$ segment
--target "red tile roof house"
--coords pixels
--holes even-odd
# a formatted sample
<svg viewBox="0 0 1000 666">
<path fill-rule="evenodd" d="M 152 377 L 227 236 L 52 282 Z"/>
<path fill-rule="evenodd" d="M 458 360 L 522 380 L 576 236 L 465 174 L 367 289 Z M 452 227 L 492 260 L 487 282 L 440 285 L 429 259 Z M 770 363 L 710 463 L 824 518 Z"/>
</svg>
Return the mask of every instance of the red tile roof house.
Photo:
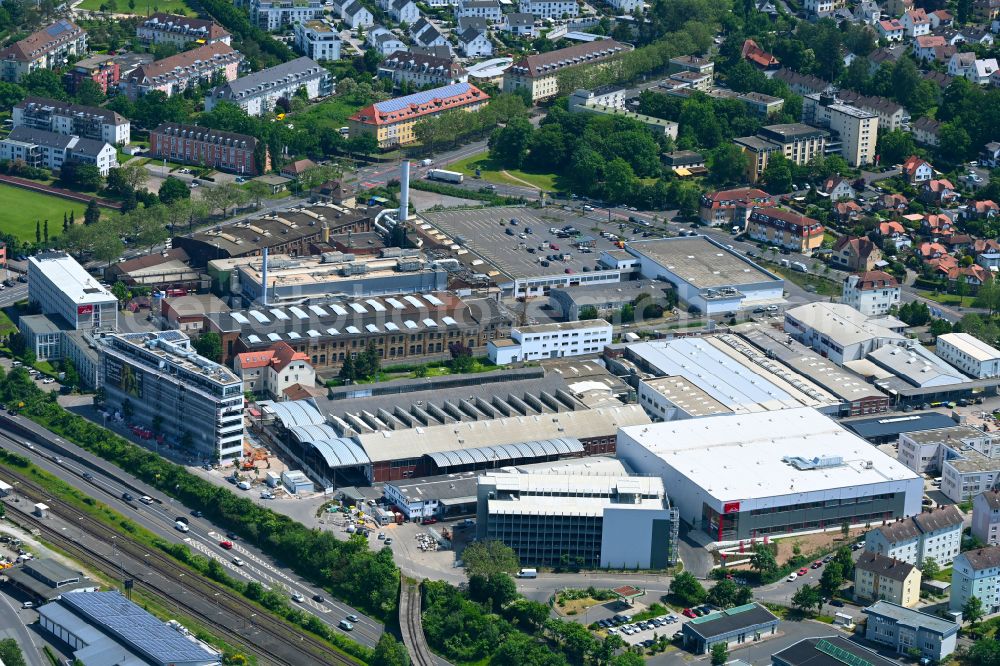
<svg viewBox="0 0 1000 666">
<path fill-rule="evenodd" d="M 833 205 L 833 210 L 834 216 L 841 222 L 852 221 L 858 219 L 864 210 L 857 202 L 849 200 L 850 201 L 839 201 Z"/>
<path fill-rule="evenodd" d="M 971 286 L 975 289 L 982 285 L 990 274 L 989 270 L 982 266 L 974 264 L 968 267 L 956 267 L 949 270 L 948 275 L 949 282 L 957 282 L 961 281 Z"/>
<path fill-rule="evenodd" d="M 884 210 L 902 213 L 908 209 L 909 203 L 908 199 L 903 194 L 883 194 L 876 200 L 876 204 L 879 210 Z"/>
<path fill-rule="evenodd" d="M 301 159 L 286 165 L 282 167 L 280 175 L 294 179 L 299 177 L 304 172 L 317 166 L 316 163 L 308 159 Z"/>
<path fill-rule="evenodd" d="M 309 386 L 315 385 L 315 372 L 306 353 L 296 351 L 285 342 L 278 342 L 266 350 L 239 353 L 234 359 L 233 364 L 235 372 L 243 380 L 245 392 L 264 394 L 279 400 L 285 399 L 285 391 L 298 384 Z"/>
<path fill-rule="evenodd" d="M 918 250 L 922 259 L 926 261 L 939 258 L 947 255 L 947 249 L 940 243 L 926 242 L 920 244 Z"/>
<path fill-rule="evenodd" d="M 938 258 L 932 259 L 926 262 L 926 263 L 932 267 L 937 275 L 949 276 L 953 270 L 959 267 L 957 259 L 955 257 L 946 254 Z"/>
<path fill-rule="evenodd" d="M 870 272 L 882 258 L 882 253 L 872 241 L 866 237 L 853 238 L 848 236 L 843 236 L 834 244 L 831 262 L 837 266 L 853 272 Z"/>
<path fill-rule="evenodd" d="M 961 212 L 962 216 L 967 219 L 986 219 L 994 217 L 1000 214 L 1000 206 L 991 200 L 971 201 Z"/>
<path fill-rule="evenodd" d="M 950 235 L 954 233 L 954 221 L 950 216 L 943 214 L 925 214 L 921 222 L 921 231 L 928 236 L 937 237 L 941 237 Z"/>
<path fill-rule="evenodd" d="M 753 39 L 747 39 L 744 43 L 741 52 L 742 58 L 749 61 L 750 63 L 763 70 L 774 70 L 780 68 L 780 62 L 775 56 L 761 49 Z"/>
<path fill-rule="evenodd" d="M 777 199 L 764 191 L 754 188 L 745 187 L 706 193 L 701 197 L 699 213 L 700 221 L 709 226 L 731 225 L 745 227 L 751 209 L 756 206 L 770 206 L 775 204 Z"/>
<path fill-rule="evenodd" d="M 959 199 L 959 195 L 955 190 L 954 186 L 948 179 L 934 179 L 925 182 L 921 189 L 919 197 L 922 201 L 943 206 L 953 203 Z"/>
<path fill-rule="evenodd" d="M 921 182 L 928 181 L 933 177 L 933 168 L 930 163 L 916 156 L 911 156 L 902 164 L 902 173 L 906 180 L 912 184 Z"/>
</svg>

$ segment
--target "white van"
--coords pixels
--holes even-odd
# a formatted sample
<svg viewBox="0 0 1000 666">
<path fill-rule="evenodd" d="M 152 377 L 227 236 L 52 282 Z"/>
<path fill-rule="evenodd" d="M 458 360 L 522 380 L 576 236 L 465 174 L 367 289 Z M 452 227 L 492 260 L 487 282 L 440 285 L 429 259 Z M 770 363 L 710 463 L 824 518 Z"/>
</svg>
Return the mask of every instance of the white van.
<svg viewBox="0 0 1000 666">
<path fill-rule="evenodd" d="M 523 568 L 519 571 L 518 576 L 520 578 L 537 578 L 537 570 L 533 568 Z"/>
<path fill-rule="evenodd" d="M 175 521 L 175 529 L 183 533 L 187 533 L 190 529 L 188 525 L 181 521 Z"/>
</svg>

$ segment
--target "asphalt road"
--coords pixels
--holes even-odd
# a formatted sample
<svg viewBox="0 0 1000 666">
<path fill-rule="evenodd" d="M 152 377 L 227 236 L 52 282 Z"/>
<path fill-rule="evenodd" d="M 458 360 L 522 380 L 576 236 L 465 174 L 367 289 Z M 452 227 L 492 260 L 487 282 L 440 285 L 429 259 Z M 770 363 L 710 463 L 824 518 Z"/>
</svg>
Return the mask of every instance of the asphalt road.
<svg viewBox="0 0 1000 666">
<path fill-rule="evenodd" d="M 347 605 L 332 599 L 325 592 L 326 602 L 317 604 L 311 597 L 319 591 L 285 567 L 280 566 L 249 543 L 237 540 L 232 550 L 224 550 L 218 543 L 226 538 L 223 530 L 202 519 L 191 516 L 191 510 L 137 479 L 22 417 L 2 416 L 0 420 L 0 444 L 30 458 L 34 463 L 90 496 L 94 497 L 163 538 L 174 543 L 185 543 L 194 552 L 219 560 L 236 579 L 257 581 L 270 588 L 282 588 L 287 594 L 298 593 L 304 596 L 303 609 L 313 613 L 333 628 L 348 614 L 356 614 L 360 619 L 351 633 L 342 632 L 353 640 L 370 647 L 376 644 L 383 630 L 381 624 Z M 35 445 L 31 448 L 9 430 L 6 420 L 15 420 L 21 426 L 30 429 L 36 437 Z M 138 502 L 125 502 L 121 494 L 126 491 L 137 498 L 144 493 L 158 501 L 148 506 Z M 190 532 L 182 533 L 175 528 L 175 518 L 186 517 L 190 527 Z M 236 556 L 245 563 L 240 567 L 233 562 Z M 82 478 L 85 472 L 93 477 L 89 480 Z"/>
<path fill-rule="evenodd" d="M 47 666 L 49 660 L 43 660 L 41 653 L 33 638 L 32 632 L 27 627 L 20 611 L 11 602 L 5 594 L 0 594 L 0 639 L 7 638 L 12 638 L 17 641 L 29 666 Z"/>
</svg>

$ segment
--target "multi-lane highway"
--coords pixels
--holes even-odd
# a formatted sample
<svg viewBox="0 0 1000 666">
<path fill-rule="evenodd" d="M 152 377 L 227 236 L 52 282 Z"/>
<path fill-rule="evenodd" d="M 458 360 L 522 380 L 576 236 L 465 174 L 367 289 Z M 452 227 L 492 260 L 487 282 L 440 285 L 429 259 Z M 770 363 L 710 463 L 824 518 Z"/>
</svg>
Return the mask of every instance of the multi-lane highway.
<svg viewBox="0 0 1000 666">
<path fill-rule="evenodd" d="M 240 580 L 254 580 L 269 588 L 282 590 L 290 596 L 297 594 L 304 600 L 298 603 L 303 609 L 316 615 L 326 624 L 362 644 L 373 648 L 383 631 L 383 626 L 355 609 L 329 597 L 326 593 L 303 580 L 288 569 L 281 567 L 251 544 L 232 538 L 206 520 L 192 515 L 193 508 L 184 506 L 128 474 L 24 418 L 4 415 L 0 418 L 0 446 L 26 456 L 35 464 L 133 520 L 171 543 L 184 543 L 194 552 L 217 560 L 225 566 L 229 574 Z M 345 632 L 337 626 L 348 615 L 355 615 L 359 618 L 351 632 Z M 190 530 L 182 533 L 176 527 L 177 518 L 186 519 Z M 143 504 L 137 500 L 144 495 L 154 498 L 152 504 Z M 219 544 L 225 540 L 233 543 L 232 549 L 226 549 Z M 321 593 L 326 601 L 318 602 L 311 598 Z M 123 493 L 132 494 L 134 501 L 124 501 Z M 238 557 L 242 565 L 235 563 Z"/>
</svg>

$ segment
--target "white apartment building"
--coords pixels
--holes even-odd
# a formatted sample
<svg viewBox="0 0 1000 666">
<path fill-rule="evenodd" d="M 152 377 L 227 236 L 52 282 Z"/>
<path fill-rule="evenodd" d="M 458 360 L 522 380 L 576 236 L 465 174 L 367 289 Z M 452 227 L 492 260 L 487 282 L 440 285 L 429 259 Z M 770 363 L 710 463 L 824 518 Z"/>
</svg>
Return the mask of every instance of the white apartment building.
<svg viewBox="0 0 1000 666">
<path fill-rule="evenodd" d="M 642 0 L 609 0 L 608 3 L 620 13 L 624 15 L 632 15 L 636 10 L 644 8 L 644 4 Z"/>
<path fill-rule="evenodd" d="M 207 44 L 221 42 L 231 46 L 231 34 L 213 20 L 197 19 L 184 16 L 161 13 L 155 13 L 136 27 L 137 37 L 142 41 L 155 44 L 168 43 L 183 46 L 194 41 Z"/>
<path fill-rule="evenodd" d="M 1000 546 L 992 546 L 963 553 L 956 558 L 953 567 L 949 606 L 952 611 L 962 611 L 970 596 L 979 597 L 985 616 L 1000 611 Z"/>
<path fill-rule="evenodd" d="M 420 17 L 420 11 L 416 4 L 411 0 L 396 0 L 390 5 L 389 14 L 392 19 L 398 23 L 404 23 L 411 24 L 417 21 Z"/>
<path fill-rule="evenodd" d="M 71 57 L 87 54 L 87 32 L 67 19 L 60 19 L 54 23 L 5 48 L 0 51 L 0 79 L 17 83 L 24 75 L 39 69 L 54 69 L 66 64 Z"/>
<path fill-rule="evenodd" d="M 605 320 L 593 320 L 566 322 L 558 322 L 520 327 L 512 327 L 510 339 L 501 339 L 493 340 L 488 343 L 488 353 L 490 360 L 498 365 L 506 365 L 511 363 L 600 353 L 612 340 L 613 326 Z"/>
<path fill-rule="evenodd" d="M 837 4 L 834 0 L 805 0 L 803 7 L 808 15 L 822 18 L 832 14 Z"/>
<path fill-rule="evenodd" d="M 237 105 L 250 116 L 258 116 L 273 111 L 280 98 L 290 99 L 301 89 L 305 89 L 309 101 L 331 93 L 331 76 L 327 70 L 309 57 L 301 57 L 294 60 L 242 77 L 213 89 L 205 98 L 205 109 L 210 112 L 219 102 L 225 101 Z"/>
<path fill-rule="evenodd" d="M 0 160 L 14 161 L 19 160 L 33 167 L 60 170 L 65 162 L 73 161 L 97 166 L 102 176 L 107 176 L 111 168 L 117 167 L 117 153 L 114 147 L 106 142 L 22 127 L 18 127 L 11 131 L 9 135 L 0 142 Z"/>
<path fill-rule="evenodd" d="M 818 127 L 828 128 L 841 143 L 840 154 L 851 166 L 860 166 L 873 163 L 875 158 L 875 149 L 878 136 L 879 122 L 878 114 L 870 110 L 860 108 L 856 105 L 843 102 L 832 95 L 814 94 L 804 96 L 802 118 L 803 122 Z"/>
<path fill-rule="evenodd" d="M 939 357 L 976 379 L 982 379 L 1000 376 L 1000 350 L 993 347 L 966 333 L 949 333 L 938 337 L 935 350 Z"/>
<path fill-rule="evenodd" d="M 456 18 L 465 17 L 478 17 L 483 18 L 492 23 L 496 23 L 500 21 L 502 17 L 502 12 L 499 0 L 460 0 L 459 4 L 455 11 Z"/>
<path fill-rule="evenodd" d="M 297 385 L 310 388 L 315 386 L 316 376 L 314 369 L 305 353 L 296 351 L 289 345 L 282 341 L 265 350 L 239 353 L 233 361 L 234 372 L 243 381 L 243 391 L 263 395 L 275 400 L 288 400 L 285 391 Z"/>
<path fill-rule="evenodd" d="M 52 99 L 31 97 L 13 106 L 12 112 L 12 128 L 25 127 L 102 141 L 115 145 L 123 145 L 130 142 L 130 121 L 119 114 L 99 107 L 84 106 Z"/>
<path fill-rule="evenodd" d="M 940 428 L 901 434 L 898 443 L 897 459 L 911 470 L 923 474 L 941 474 L 946 463 L 961 457 L 963 453 L 973 450 L 984 455 L 990 455 L 996 448 L 1000 454 L 1000 440 L 992 433 L 987 433 L 976 427 L 962 424 L 944 428 Z"/>
<path fill-rule="evenodd" d="M 397 87 L 405 82 L 416 88 L 432 85 L 438 87 L 468 81 L 467 71 L 454 60 L 413 53 L 397 52 L 389 56 L 379 64 L 378 78 L 391 78 Z"/>
<path fill-rule="evenodd" d="M 950 565 L 960 553 L 963 524 L 963 516 L 955 506 L 947 506 L 933 511 L 898 520 L 897 522 L 875 528 L 865 535 L 865 550 L 913 564 L 921 567 L 926 558 L 932 557 L 942 567 Z"/>
<path fill-rule="evenodd" d="M 36 254 L 28 259 L 28 292 L 29 302 L 36 305 L 43 314 L 61 316 L 73 330 L 117 329 L 118 300 L 110 291 L 102 286 L 78 263 L 66 253 L 53 251 Z"/>
<path fill-rule="evenodd" d="M 894 277 L 882 271 L 870 271 L 865 273 L 848 275 L 843 282 L 842 302 L 868 316 L 887 315 L 893 306 L 899 306 L 901 289 Z"/>
<path fill-rule="evenodd" d="M 520 13 L 528 13 L 544 19 L 560 19 L 566 17 L 576 17 L 579 12 L 579 8 L 575 0 L 520 0 L 519 9 Z"/>
<path fill-rule="evenodd" d="M 374 18 L 372 13 L 357 0 L 352 0 L 341 5 L 340 16 L 351 29 L 355 30 L 360 27 L 368 28 L 374 25 Z"/>
<path fill-rule="evenodd" d="M 626 89 L 618 86 L 607 86 L 609 87 L 600 88 L 593 90 L 579 89 L 573 92 L 569 101 L 569 108 L 579 105 L 590 106 L 601 106 L 625 110 L 626 94 Z"/>
<path fill-rule="evenodd" d="M 490 57 L 493 53 L 493 45 L 486 33 L 470 28 L 458 36 L 459 47 L 462 54 L 467 58 L 473 58 Z"/>
<path fill-rule="evenodd" d="M 339 60 L 341 56 L 341 40 L 336 28 L 327 20 L 315 20 L 296 24 L 294 30 L 296 50 L 314 61 L 330 61 Z"/>
<path fill-rule="evenodd" d="M 977 538 L 983 543 L 992 546 L 1000 546 L 1000 490 L 989 490 L 976 496 L 973 500 L 973 516 L 971 530 L 972 535 Z"/>
<path fill-rule="evenodd" d="M 243 0 L 242 5 L 247 9 L 252 23 L 267 31 L 277 31 L 283 27 L 314 19 L 323 18 L 323 6 L 321 0 Z"/>
</svg>

